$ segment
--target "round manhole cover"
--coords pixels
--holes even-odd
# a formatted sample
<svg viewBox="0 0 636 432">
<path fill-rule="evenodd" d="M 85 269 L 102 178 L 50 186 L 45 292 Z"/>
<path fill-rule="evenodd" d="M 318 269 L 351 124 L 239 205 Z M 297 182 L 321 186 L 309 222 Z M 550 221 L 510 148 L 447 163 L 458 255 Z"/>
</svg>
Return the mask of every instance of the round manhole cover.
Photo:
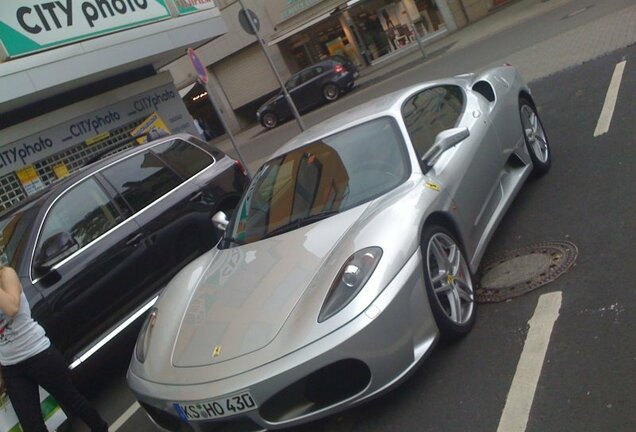
<svg viewBox="0 0 636 432">
<path fill-rule="evenodd" d="M 499 302 L 519 296 L 542 286 L 556 279 L 570 269 L 574 263 L 578 254 L 577 248 L 573 243 L 565 241 L 547 242 L 510 251 L 486 264 L 480 272 L 481 275 L 479 285 L 476 291 L 476 300 L 481 303 L 492 303 Z"/>
</svg>

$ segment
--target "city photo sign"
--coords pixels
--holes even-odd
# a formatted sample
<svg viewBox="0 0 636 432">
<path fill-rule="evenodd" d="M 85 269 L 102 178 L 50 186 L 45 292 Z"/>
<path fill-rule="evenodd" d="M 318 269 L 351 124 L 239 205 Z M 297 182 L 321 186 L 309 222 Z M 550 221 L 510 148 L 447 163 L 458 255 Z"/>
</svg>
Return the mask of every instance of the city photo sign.
<svg viewBox="0 0 636 432">
<path fill-rule="evenodd" d="M 186 15 L 197 12 L 209 9 L 216 8 L 215 4 L 213 0 L 173 0 L 176 7 L 179 15 Z"/>
<path fill-rule="evenodd" d="M 18 0 L 18 1 L 0 1 L 0 55 L 4 58 L 18 57 L 45 49 L 67 44 L 169 18 L 171 14 L 165 0 Z"/>
</svg>

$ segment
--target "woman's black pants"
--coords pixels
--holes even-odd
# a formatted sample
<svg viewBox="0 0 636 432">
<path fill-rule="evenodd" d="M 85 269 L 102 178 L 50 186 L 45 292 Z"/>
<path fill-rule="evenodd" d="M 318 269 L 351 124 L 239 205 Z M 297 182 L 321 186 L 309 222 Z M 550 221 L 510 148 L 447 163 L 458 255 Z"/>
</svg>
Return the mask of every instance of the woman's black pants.
<svg viewBox="0 0 636 432">
<path fill-rule="evenodd" d="M 47 432 L 40 408 L 39 385 L 54 397 L 67 415 L 79 418 L 87 424 L 93 432 L 106 432 L 109 428 L 94 407 L 81 395 L 72 382 L 69 371 L 61 354 L 52 346 L 44 351 L 15 365 L 1 366 L 8 395 L 24 432 Z"/>
</svg>

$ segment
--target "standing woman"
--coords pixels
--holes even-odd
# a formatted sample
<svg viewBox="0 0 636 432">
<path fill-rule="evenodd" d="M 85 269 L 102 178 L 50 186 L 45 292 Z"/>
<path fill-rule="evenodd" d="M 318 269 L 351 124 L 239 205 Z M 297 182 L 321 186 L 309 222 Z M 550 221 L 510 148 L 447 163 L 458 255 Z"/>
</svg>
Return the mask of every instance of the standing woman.
<svg viewBox="0 0 636 432">
<path fill-rule="evenodd" d="M 51 344 L 42 327 L 31 318 L 31 312 L 17 275 L 13 268 L 0 266 L 0 362 L 7 392 L 24 432 L 48 432 L 41 413 L 38 385 L 42 387 L 54 397 L 66 413 L 80 418 L 95 432 L 108 432 L 108 426 L 99 414 L 72 384 L 69 371 L 62 356 Z"/>
</svg>

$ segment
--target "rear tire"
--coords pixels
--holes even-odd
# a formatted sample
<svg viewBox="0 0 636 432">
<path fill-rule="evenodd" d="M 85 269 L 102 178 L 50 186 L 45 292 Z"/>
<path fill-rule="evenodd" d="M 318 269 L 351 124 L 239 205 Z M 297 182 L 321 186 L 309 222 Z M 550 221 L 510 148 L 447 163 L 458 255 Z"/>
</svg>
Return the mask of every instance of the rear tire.
<svg viewBox="0 0 636 432">
<path fill-rule="evenodd" d="M 532 102 L 527 99 L 522 97 L 519 102 L 519 109 L 525 142 L 531 159 L 533 163 L 533 175 L 540 176 L 548 172 L 551 166 L 552 158 L 547 136 L 544 129 L 541 121 Z"/>
<path fill-rule="evenodd" d="M 271 112 L 265 112 L 261 118 L 261 122 L 262 126 L 268 129 L 272 129 L 276 127 L 278 125 L 279 121 L 278 117 L 275 113 Z"/>
<path fill-rule="evenodd" d="M 332 83 L 327 83 L 323 88 L 323 96 L 326 101 L 329 102 L 335 101 L 340 95 L 340 89 L 337 85 Z"/>
<path fill-rule="evenodd" d="M 453 341 L 467 334 L 473 328 L 476 318 L 476 305 L 472 277 L 462 246 L 446 228 L 436 225 L 429 225 L 424 228 L 421 247 L 422 251 L 424 276 L 426 290 L 432 312 L 439 329 L 441 339 L 445 341 Z"/>
</svg>

